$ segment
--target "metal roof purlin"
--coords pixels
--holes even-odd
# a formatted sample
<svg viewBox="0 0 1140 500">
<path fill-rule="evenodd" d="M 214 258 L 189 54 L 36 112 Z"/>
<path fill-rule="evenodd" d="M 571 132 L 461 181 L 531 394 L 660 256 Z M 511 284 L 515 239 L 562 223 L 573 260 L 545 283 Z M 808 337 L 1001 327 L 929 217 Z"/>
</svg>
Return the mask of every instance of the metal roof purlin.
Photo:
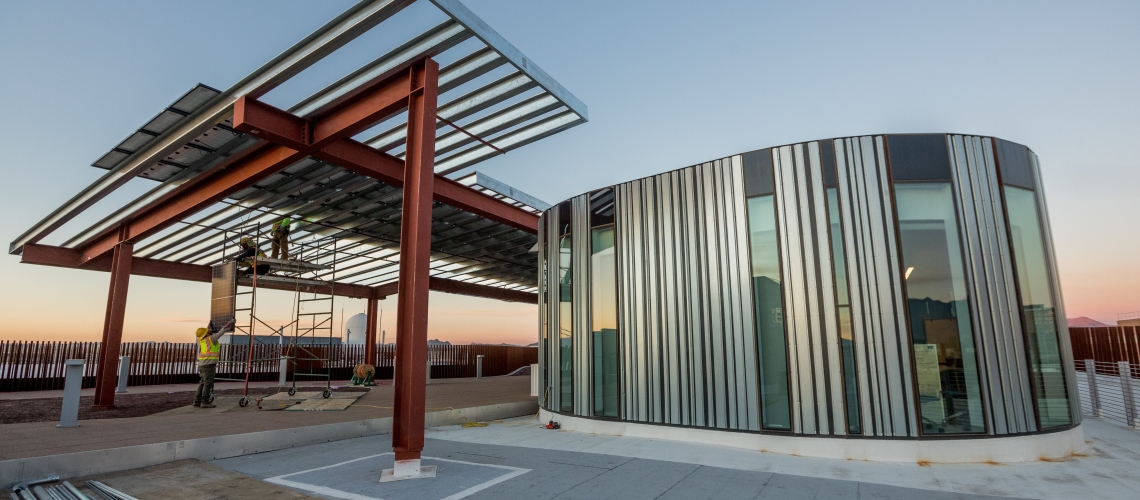
<svg viewBox="0 0 1140 500">
<path fill-rule="evenodd" d="M 429 0 L 437 7 L 470 30 L 482 41 L 503 55 L 515 66 L 533 79 L 548 92 L 554 95 L 584 120 L 588 120 L 588 107 L 544 71 L 530 60 L 458 0 Z"/>
<path fill-rule="evenodd" d="M 38 241 L 123 185 L 152 163 L 166 156 L 232 113 L 232 104 L 239 97 L 246 94 L 260 96 L 411 4 L 415 0 L 366 0 L 349 9 L 214 99 L 212 103 L 186 123 L 172 130 L 146 148 L 132 155 L 126 163 L 108 172 L 11 243 L 9 254 L 19 254 L 24 244 Z"/>
</svg>

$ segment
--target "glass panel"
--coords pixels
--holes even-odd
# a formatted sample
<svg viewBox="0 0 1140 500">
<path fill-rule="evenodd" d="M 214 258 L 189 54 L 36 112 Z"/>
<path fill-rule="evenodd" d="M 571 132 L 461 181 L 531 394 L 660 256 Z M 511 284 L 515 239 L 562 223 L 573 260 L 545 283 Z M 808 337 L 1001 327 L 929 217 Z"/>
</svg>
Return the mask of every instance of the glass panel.
<svg viewBox="0 0 1140 500">
<path fill-rule="evenodd" d="M 958 237 L 958 228 L 951 187 L 945 183 L 898 184 L 895 188 L 907 296 L 923 433 L 929 435 L 948 433 L 979 433 L 985 431 L 962 257 Z"/>
<path fill-rule="evenodd" d="M 1018 279 L 1024 325 L 1028 342 L 1030 363 L 1041 427 L 1046 428 L 1069 425 L 1071 421 L 1069 404 L 1060 350 L 1052 291 L 1035 197 L 1032 191 L 1010 186 L 1004 186 L 1009 219 L 1010 234 Z"/>
<path fill-rule="evenodd" d="M 832 249 L 832 259 L 836 284 L 836 298 L 844 382 L 846 396 L 845 400 L 848 432 L 854 434 L 861 434 L 860 410 L 856 377 L 850 305 L 849 300 L 848 280 L 843 243 L 843 237 L 837 188 L 827 188 L 827 203 L 830 225 L 830 234 Z"/>
<path fill-rule="evenodd" d="M 591 260 L 590 264 L 591 286 L 591 306 L 593 365 L 593 380 L 594 416 L 618 417 L 618 386 L 619 369 L 618 362 L 616 261 L 614 243 L 614 226 L 591 229 Z"/>
<path fill-rule="evenodd" d="M 748 218 L 750 234 L 753 302 L 755 311 L 757 343 L 759 352 L 761 393 L 761 412 L 762 424 L 765 429 L 791 430 L 791 425 L 782 294 L 774 195 L 765 195 L 748 199 Z"/>
<path fill-rule="evenodd" d="M 560 352 L 559 356 L 560 364 L 560 410 L 566 412 L 573 412 L 573 347 L 572 342 L 573 320 L 573 299 L 571 245 L 572 237 L 568 234 L 562 236 L 560 241 L 559 264 L 560 289 L 559 294 L 559 316 L 558 320 Z"/>
</svg>

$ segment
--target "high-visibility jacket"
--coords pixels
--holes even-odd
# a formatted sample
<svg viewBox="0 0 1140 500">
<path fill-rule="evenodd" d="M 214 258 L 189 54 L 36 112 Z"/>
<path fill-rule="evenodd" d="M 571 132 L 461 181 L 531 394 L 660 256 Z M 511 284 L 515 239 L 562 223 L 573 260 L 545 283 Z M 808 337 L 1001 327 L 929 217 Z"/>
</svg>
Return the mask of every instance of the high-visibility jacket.
<svg viewBox="0 0 1140 500">
<path fill-rule="evenodd" d="M 290 229 L 291 222 L 291 218 L 287 217 L 275 222 L 272 226 L 272 232 L 277 232 L 282 231 L 288 233 Z"/>
<path fill-rule="evenodd" d="M 206 361 L 219 361 L 220 345 L 212 340 L 211 335 L 207 334 L 207 335 L 199 339 L 199 351 L 198 358 L 199 362 Z"/>
</svg>

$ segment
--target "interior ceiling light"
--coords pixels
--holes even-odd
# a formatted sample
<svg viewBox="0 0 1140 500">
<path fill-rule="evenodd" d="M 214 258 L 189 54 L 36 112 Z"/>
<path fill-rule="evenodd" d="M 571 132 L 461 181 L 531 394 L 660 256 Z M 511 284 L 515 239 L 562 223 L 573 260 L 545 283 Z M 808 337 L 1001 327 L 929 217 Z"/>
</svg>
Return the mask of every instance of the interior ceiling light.
<svg viewBox="0 0 1140 500">
<path fill-rule="evenodd" d="M 913 265 L 912 267 L 909 267 L 906 269 L 904 279 L 909 279 L 910 276 L 914 269 Z"/>
</svg>

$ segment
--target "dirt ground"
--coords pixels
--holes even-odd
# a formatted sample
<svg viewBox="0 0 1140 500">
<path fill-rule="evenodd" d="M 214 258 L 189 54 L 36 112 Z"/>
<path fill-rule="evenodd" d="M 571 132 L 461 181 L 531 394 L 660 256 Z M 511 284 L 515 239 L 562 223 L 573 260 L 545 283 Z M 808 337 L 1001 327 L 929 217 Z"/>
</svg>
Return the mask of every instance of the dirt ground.
<svg viewBox="0 0 1140 500">
<path fill-rule="evenodd" d="M 145 468 L 73 479 L 68 481 L 92 498 L 99 498 L 85 484 L 85 480 L 96 480 L 140 500 L 157 499 L 182 500 L 239 500 L 272 499 L 297 500 L 315 498 L 287 488 L 262 481 L 194 459 L 187 459 Z"/>
<path fill-rule="evenodd" d="M 118 394 L 115 398 L 115 408 L 108 410 L 93 410 L 91 407 L 94 401 L 93 397 L 81 397 L 80 402 L 78 420 L 85 420 L 147 416 L 193 404 L 195 392 L 168 392 L 163 393 Z M 0 424 L 59 421 L 63 398 L 41 398 L 43 399 L 0 400 Z M 268 388 L 249 388 L 249 394 L 254 397 L 274 394 L 287 390 L 277 387 Z M 240 396 L 242 392 L 241 388 L 216 391 L 216 395 L 231 396 Z M 363 392 L 369 389 L 355 387 L 334 388 L 334 392 Z"/>
</svg>

